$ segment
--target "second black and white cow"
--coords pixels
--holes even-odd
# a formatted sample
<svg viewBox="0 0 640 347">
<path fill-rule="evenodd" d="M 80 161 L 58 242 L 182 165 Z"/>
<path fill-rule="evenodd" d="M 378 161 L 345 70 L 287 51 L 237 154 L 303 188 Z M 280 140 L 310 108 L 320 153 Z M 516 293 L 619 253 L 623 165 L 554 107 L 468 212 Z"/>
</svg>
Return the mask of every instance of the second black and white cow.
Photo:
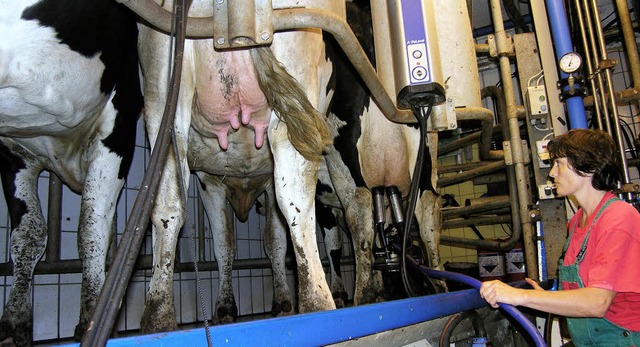
<svg viewBox="0 0 640 347">
<path fill-rule="evenodd" d="M 372 188 L 396 187 L 405 201 L 409 194 L 418 149 L 422 142 L 419 129 L 414 125 L 408 125 L 391 122 L 383 114 L 376 104 L 364 83 L 346 57 L 332 39 L 328 38 L 327 48 L 329 59 L 334 65 L 333 98 L 328 118 L 333 137 L 333 144 L 325 156 L 328 175 L 319 175 L 321 186 L 326 187 L 317 198 L 325 205 L 341 211 L 353 241 L 356 270 L 354 305 L 364 304 L 383 299 L 384 295 L 381 280 L 373 266 L 374 230 Z M 421 237 L 432 265 L 437 268 L 439 263 L 437 239 L 438 230 L 431 230 L 426 226 L 429 219 L 440 217 L 432 215 L 434 196 L 431 179 L 432 172 L 424 172 L 420 186 L 422 200 L 418 201 L 415 216 L 418 221 Z M 373 29 L 368 2 L 355 1 L 347 3 L 347 20 L 370 60 L 374 61 Z M 341 292 L 339 287 L 333 289 L 335 297 Z M 329 216 L 329 220 L 333 222 L 334 216 Z M 433 166 L 430 161 L 426 166 Z"/>
<path fill-rule="evenodd" d="M 103 284 L 107 248 L 110 241 L 116 203 L 132 160 L 137 122 L 143 103 L 140 88 L 136 47 L 137 30 L 134 16 L 113 0 L 0 0 L 0 144 L 0 173 L 11 222 L 11 254 L 15 279 L 0 322 L 0 341 L 6 340 L 18 345 L 30 345 L 32 337 L 31 287 L 34 268 L 45 250 L 47 230 L 39 202 L 37 185 L 40 172 L 47 170 L 56 175 L 74 191 L 82 195 L 78 239 L 78 247 L 83 266 L 79 332 L 87 321 Z"/>
</svg>

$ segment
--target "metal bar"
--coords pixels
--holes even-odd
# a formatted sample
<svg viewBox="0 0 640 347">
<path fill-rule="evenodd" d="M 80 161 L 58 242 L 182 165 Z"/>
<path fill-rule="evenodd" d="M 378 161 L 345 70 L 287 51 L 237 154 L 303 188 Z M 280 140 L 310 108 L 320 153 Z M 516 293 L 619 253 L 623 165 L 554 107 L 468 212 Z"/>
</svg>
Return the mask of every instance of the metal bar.
<svg viewBox="0 0 640 347">
<path fill-rule="evenodd" d="M 443 221 L 443 228 L 457 228 L 475 226 L 485 225 L 504 224 L 511 224 L 511 215 L 504 215 L 502 216 L 478 217 L 474 218 L 462 219 L 457 219 L 447 220 Z"/>
<path fill-rule="evenodd" d="M 608 102 L 606 98 L 606 93 L 602 73 L 603 71 L 599 68 L 600 60 L 597 48 L 597 44 L 594 32 L 594 26 L 593 21 L 589 7 L 588 0 L 583 0 L 583 14 L 586 25 L 586 29 L 589 39 L 588 44 L 585 44 L 585 50 L 592 50 L 593 59 L 593 76 L 590 77 L 596 79 L 597 89 L 593 89 L 594 99 L 596 99 L 596 92 L 599 99 L 600 97 L 602 114 L 601 116 L 604 122 L 598 121 L 604 125 L 599 129 L 612 133 L 608 107 L 606 106 Z M 599 101 L 594 100 L 595 104 Z"/>
<path fill-rule="evenodd" d="M 439 189 L 441 188 L 449 186 L 469 180 L 476 176 L 491 173 L 506 167 L 505 161 L 495 161 L 479 167 L 475 166 L 477 168 L 463 172 L 451 177 L 447 177 L 439 178 L 437 184 Z"/>
<path fill-rule="evenodd" d="M 49 181 L 48 207 L 47 218 L 47 234 L 48 234 L 45 260 L 49 262 L 60 260 L 61 220 L 62 190 L 62 183 L 58 176 L 50 172 Z"/>
<path fill-rule="evenodd" d="M 589 43 L 585 24 L 585 20 L 580 0 L 574 0 L 574 5 L 576 12 L 582 40 L 583 42 L 583 49 L 585 56 L 584 62 L 585 61 L 587 69 L 587 77 L 591 86 L 592 93 L 597 93 L 598 89 L 597 90 L 596 78 L 594 74 L 594 70 L 591 53 L 589 47 Z M 603 129 L 602 117 L 598 98 L 592 98 L 595 107 L 596 118 L 598 129 Z M 586 101 L 582 100 L 584 101 L 586 107 Z"/>
<path fill-rule="evenodd" d="M 479 167 L 488 165 L 496 163 L 496 161 L 481 161 L 477 162 L 472 162 L 450 165 L 442 165 L 438 167 L 438 174 L 451 173 L 460 173 L 460 172 L 478 168 Z"/>
<path fill-rule="evenodd" d="M 481 130 L 455 140 L 439 145 L 438 150 L 438 157 L 462 148 L 466 146 L 474 143 L 478 143 L 483 135 L 483 131 Z M 496 135 L 501 133 L 501 127 L 498 125 L 493 125 L 491 133 Z"/>
<path fill-rule="evenodd" d="M 617 12 L 626 48 L 627 62 L 630 69 L 634 87 L 640 87 L 640 59 L 638 51 L 638 46 L 636 40 L 633 26 L 631 21 L 629 8 L 626 0 L 616 0 Z M 638 12 L 634 15 L 638 18 Z"/>
<path fill-rule="evenodd" d="M 416 118 L 410 110 L 398 110 L 377 76 L 376 72 L 352 31 L 344 19 L 333 13 L 326 11 L 311 9 L 284 9 L 282 10 L 274 10 L 273 15 L 274 31 L 279 31 L 306 28 L 319 28 L 333 35 L 367 86 L 385 117 L 394 122 L 405 123 L 417 123 Z"/>
<path fill-rule="evenodd" d="M 481 204 L 467 206 L 455 207 L 450 207 L 442 208 L 442 218 L 445 219 L 454 217 L 458 217 L 478 213 L 485 213 L 497 209 L 511 206 L 511 204 L 509 196 L 499 196 L 497 197 L 492 197 L 490 201 L 487 201 Z"/>
<path fill-rule="evenodd" d="M 479 107 L 465 107 L 456 109 L 456 117 L 458 121 L 473 120 L 477 120 L 481 121 L 482 129 L 480 143 L 480 155 L 482 159 L 489 160 L 495 160 L 504 159 L 504 152 L 500 150 L 490 150 L 494 120 L 494 115 L 492 111 L 488 109 Z"/>
<path fill-rule="evenodd" d="M 70 260 L 61 260 L 49 262 L 43 261 L 39 262 L 35 267 L 34 274 L 39 275 L 59 274 L 82 273 L 82 262 L 78 259 L 72 259 Z M 238 270 L 263 269 L 270 269 L 272 264 L 269 258 L 256 258 L 254 259 L 240 259 L 234 260 L 232 270 Z M 153 266 L 152 259 L 152 255 L 143 255 L 138 257 L 135 263 L 134 270 L 151 270 Z M 182 262 L 175 264 L 175 273 L 194 272 L 194 262 Z M 200 271 L 218 271 L 218 265 L 216 261 L 202 261 L 197 264 Z M 0 263 L 0 276 L 13 276 L 13 262 L 7 262 L 5 263 Z M 354 265 L 354 260 L 353 256 L 341 258 L 340 265 Z M 285 261 L 286 266 L 290 268 L 295 268 L 295 261 L 288 256 Z M 328 258 L 321 260 L 323 266 L 328 268 L 330 265 Z M 111 264 L 107 264 L 107 271 L 111 266 Z"/>
<path fill-rule="evenodd" d="M 502 79 L 510 136 L 510 140 L 517 192 L 520 220 L 522 227 L 523 242 L 525 251 L 526 265 L 529 276 L 533 278 L 538 278 L 536 259 L 536 251 L 534 241 L 535 234 L 532 227 L 531 220 L 528 208 L 531 202 L 531 194 L 529 188 L 529 178 L 526 172 L 524 156 L 520 134 L 518 115 L 518 110 L 515 99 L 515 91 L 512 78 L 511 63 L 508 54 L 511 51 L 510 46 L 510 41 L 507 36 L 504 29 L 501 4 L 499 0 L 490 0 L 491 12 L 495 30 L 496 41 L 499 54 L 499 59 L 500 75 Z M 518 240 L 513 240 L 513 236 L 518 229 L 514 228 L 512 238 L 508 241 L 514 243 Z"/>
<path fill-rule="evenodd" d="M 627 163 L 622 136 L 622 132 L 617 105 L 615 98 L 609 98 L 614 123 L 612 128 L 615 129 L 615 134 L 613 134 L 619 149 L 620 161 L 622 165 L 622 170 L 624 183 L 630 183 L 630 176 Z M 608 59 L 608 55 L 600 18 L 600 16 L 596 0 L 592 0 L 591 2 L 595 23 L 596 21 L 596 31 L 600 52 L 600 57 L 603 61 Z M 607 85 L 607 90 L 609 95 L 615 95 L 614 84 L 613 86 L 612 67 L 605 68 L 605 74 Z M 633 196 L 629 194 L 628 198 L 630 202 Z"/>
</svg>

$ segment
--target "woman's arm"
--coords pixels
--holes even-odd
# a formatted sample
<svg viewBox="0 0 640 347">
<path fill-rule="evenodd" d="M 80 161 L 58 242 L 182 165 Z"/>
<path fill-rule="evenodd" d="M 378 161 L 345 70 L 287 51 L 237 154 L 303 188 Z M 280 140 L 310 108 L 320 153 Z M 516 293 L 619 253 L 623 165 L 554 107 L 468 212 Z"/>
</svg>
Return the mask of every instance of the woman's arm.
<svg viewBox="0 0 640 347">
<path fill-rule="evenodd" d="M 542 311 L 564 316 L 573 317 L 603 317 L 607 311 L 616 294 L 614 291 L 598 288 L 583 288 L 568 290 L 554 291 L 536 290 L 515 288 L 500 281 L 488 281 L 483 283 L 480 289 L 480 294 L 492 307 L 497 308 L 499 303 L 504 303 L 516 306 L 523 306 Z"/>
</svg>

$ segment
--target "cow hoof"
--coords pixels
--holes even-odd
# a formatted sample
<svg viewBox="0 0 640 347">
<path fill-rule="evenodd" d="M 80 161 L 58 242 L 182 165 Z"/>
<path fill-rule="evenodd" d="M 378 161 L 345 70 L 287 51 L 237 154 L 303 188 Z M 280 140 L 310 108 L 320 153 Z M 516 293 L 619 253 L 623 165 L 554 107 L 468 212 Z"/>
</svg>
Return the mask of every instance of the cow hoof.
<svg viewBox="0 0 640 347">
<path fill-rule="evenodd" d="M 346 292 L 342 291 L 343 292 L 334 292 L 332 295 L 337 309 L 338 308 L 343 308 L 347 307 L 348 298 L 348 294 Z"/>
<path fill-rule="evenodd" d="M 30 322 L 17 322 L 15 325 L 8 321 L 4 320 L 0 323 L 0 347 L 19 346 L 17 347 L 27 346 L 31 346 L 32 338 L 32 326 Z"/>
<path fill-rule="evenodd" d="M 80 323 L 75 327 L 73 339 L 77 342 L 81 342 L 85 331 L 85 324 Z"/>
<path fill-rule="evenodd" d="M 140 330 L 142 334 L 147 334 L 171 331 L 177 330 L 177 323 L 175 315 L 175 310 L 172 303 L 169 305 L 162 305 L 162 301 L 154 299 L 152 300 L 148 300 L 143 311 L 140 322 Z"/>
<path fill-rule="evenodd" d="M 272 309 L 271 313 L 273 317 L 277 317 L 288 316 L 293 314 L 293 307 L 292 303 L 288 300 L 286 300 L 282 302 L 274 302 L 272 305 Z"/>
<path fill-rule="evenodd" d="M 238 309 L 235 305 L 229 307 L 225 306 L 218 306 L 213 320 L 213 325 L 219 325 L 232 323 L 236 322 Z"/>
</svg>

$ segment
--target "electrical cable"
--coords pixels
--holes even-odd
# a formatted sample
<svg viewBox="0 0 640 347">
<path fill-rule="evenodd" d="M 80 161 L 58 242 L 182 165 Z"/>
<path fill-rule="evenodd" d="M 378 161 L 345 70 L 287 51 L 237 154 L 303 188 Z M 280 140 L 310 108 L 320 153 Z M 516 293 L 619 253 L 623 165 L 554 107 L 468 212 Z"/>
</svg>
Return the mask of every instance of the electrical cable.
<svg viewBox="0 0 640 347">
<path fill-rule="evenodd" d="M 409 297 L 415 296 L 408 279 L 406 264 L 406 250 L 410 230 L 413 220 L 421 175 L 422 175 L 422 166 L 424 159 L 427 144 L 425 143 L 426 129 L 426 121 L 431 113 L 432 109 L 431 105 L 426 103 L 424 99 L 420 99 L 412 104 L 412 110 L 419 124 L 420 130 L 420 139 L 421 143 L 419 147 L 411 184 L 408 205 L 405 214 L 403 229 L 401 255 L 402 253 L 401 270 L 401 275 L 406 292 Z"/>
</svg>

